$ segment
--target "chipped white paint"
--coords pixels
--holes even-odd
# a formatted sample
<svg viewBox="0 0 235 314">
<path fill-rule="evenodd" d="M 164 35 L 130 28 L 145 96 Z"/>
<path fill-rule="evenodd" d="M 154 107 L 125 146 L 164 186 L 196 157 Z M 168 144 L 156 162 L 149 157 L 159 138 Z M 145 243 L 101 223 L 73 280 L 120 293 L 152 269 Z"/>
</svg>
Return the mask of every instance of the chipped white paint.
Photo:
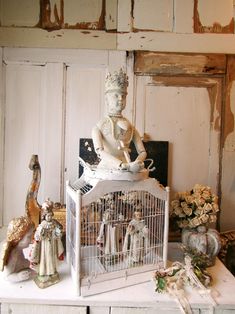
<svg viewBox="0 0 235 314">
<path fill-rule="evenodd" d="M 79 145 L 79 138 L 91 138 L 91 131 L 93 126 L 102 116 L 103 105 L 104 101 L 103 96 L 104 92 L 103 85 L 106 69 L 104 68 L 94 68 L 82 69 L 78 66 L 70 65 L 67 70 L 66 115 L 66 136 L 65 140 L 66 144 L 65 153 L 65 159 L 66 171 L 65 176 L 66 180 L 71 180 L 73 183 L 78 177 L 78 167 Z"/>
<path fill-rule="evenodd" d="M 54 13 L 54 10 L 56 7 L 59 18 L 60 17 L 62 13 L 61 10 L 61 0 L 50 0 L 51 7 L 51 11 L 50 20 L 52 23 L 57 21 L 56 20 Z"/>
<path fill-rule="evenodd" d="M 118 3 L 118 31 L 121 32 L 130 32 L 132 29 L 132 22 L 131 11 L 132 3 L 131 5 L 131 0 L 119 0 Z"/>
<path fill-rule="evenodd" d="M 187 87 L 170 87 L 160 86 L 151 80 L 151 77 L 145 76 L 137 77 L 136 100 L 136 108 L 138 108 L 136 115 L 136 125 L 141 134 L 145 133 L 149 135 L 152 140 L 158 140 L 169 141 L 169 154 L 168 183 L 171 187 L 172 191 L 183 191 L 197 183 L 207 184 L 211 186 L 214 191 L 217 192 L 219 165 L 219 137 L 220 133 L 213 130 L 213 125 L 210 124 L 211 112 L 211 106 L 206 86 L 205 88 Z"/>
<path fill-rule="evenodd" d="M 109 30 L 113 30 L 117 29 L 117 12 L 118 0 L 110 0 L 105 2 L 106 6 L 106 12 L 105 21 L 106 29 Z"/>
<path fill-rule="evenodd" d="M 221 222 L 222 230 L 220 231 L 225 231 L 229 230 L 234 229 L 235 213 L 234 209 L 235 199 L 235 178 L 234 174 L 235 158 L 235 132 L 233 129 L 233 132 L 229 134 L 226 139 L 223 151 L 222 166 L 222 173 L 221 184 L 222 194 L 221 205 L 222 209 Z M 230 94 L 230 107 L 234 118 L 235 116 L 235 82 L 233 81 Z M 235 124 L 235 117 L 234 119 L 234 126 Z"/>
<path fill-rule="evenodd" d="M 3 64 L 2 60 L 3 56 L 3 50 L 4 49 L 0 48 L 0 178 L 2 178 L 3 178 L 3 174 L 4 150 L 4 111 L 5 113 L 4 106 L 4 88 L 3 69 Z M 3 180 L 1 179 L 0 182 L 0 227 L 2 226 L 3 222 L 3 194 L 4 190 Z"/>
<path fill-rule="evenodd" d="M 235 178 L 234 174 L 235 156 L 234 152 L 228 151 L 223 151 L 222 167 L 222 171 L 221 188 L 222 192 L 221 205 L 222 210 L 221 213 L 221 231 L 223 231 L 234 230 L 235 212 L 234 208 L 235 200 Z"/>
<path fill-rule="evenodd" d="M 135 50 L 144 50 L 164 52 L 177 52 L 214 53 L 220 53 L 235 54 L 235 36 L 232 34 L 213 34 L 213 36 L 210 34 L 178 34 L 163 32 L 144 32 L 134 32 L 123 34 L 117 34 L 117 49 L 130 51 Z"/>
<path fill-rule="evenodd" d="M 50 32 L 37 28 L 16 28 L 0 27 L 0 46 L 12 47 L 47 48 L 74 48 L 97 49 L 116 49 L 116 34 L 114 33 L 102 31 L 64 29 L 56 31 Z"/>
<path fill-rule="evenodd" d="M 120 54 L 125 56 L 125 53 L 117 51 L 112 51 L 110 52 L 102 50 L 95 50 L 97 51 L 86 49 L 56 49 L 56 54 L 54 49 L 20 48 L 4 48 L 3 53 L 4 62 L 8 64 L 17 63 L 21 62 L 26 63 L 30 62 L 38 64 L 44 64 L 48 62 L 54 62 L 70 64 L 77 64 L 80 66 L 89 67 L 95 67 L 98 63 L 100 66 L 108 64 L 109 57 Z M 116 59 L 116 67 L 118 66 L 118 62 Z"/>
<path fill-rule="evenodd" d="M 5 154 L 5 166 L 4 185 L 5 189 L 4 202 L 4 224 L 7 224 L 12 217 L 23 215 L 26 194 L 33 173 L 28 169 L 28 164 L 32 154 L 38 154 L 42 170 L 42 180 L 39 191 L 39 204 L 47 197 L 49 197 L 54 201 L 63 201 L 64 179 L 78 178 L 78 165 L 79 137 L 91 137 L 91 128 L 104 114 L 103 87 L 105 74 L 108 70 L 113 71 L 122 67 L 126 71 L 126 53 L 118 51 L 64 50 L 55 50 L 19 49 L 6 48 L 4 52 L 4 61 L 6 65 L 6 105 Z M 63 89 L 66 93 L 66 134 L 63 123 L 65 118 L 63 94 Z M 15 177 L 20 178 L 21 184 L 16 184 Z M 64 135 L 66 148 L 63 147 Z M 12 198 L 12 189 L 14 189 L 14 198 Z M 3 139 L 0 144 L 3 146 Z"/>
<path fill-rule="evenodd" d="M 192 33 L 194 32 L 193 28 L 193 24 L 194 0 L 174 0 L 174 27 L 173 32 L 178 33 Z"/>
<path fill-rule="evenodd" d="M 134 0 L 133 23 L 133 27 L 137 29 L 151 30 L 166 31 L 172 31 L 173 27 L 173 0 L 149 0 L 145 1 L 141 0 Z"/>
<path fill-rule="evenodd" d="M 102 8 L 102 0 L 71 0 L 69 1 L 65 1 L 64 10 L 64 15 L 65 23 L 67 23 L 70 25 L 76 25 L 76 23 L 86 23 L 97 22 L 99 19 L 101 14 Z M 94 25 L 94 30 L 95 28 L 95 23 Z"/>
<path fill-rule="evenodd" d="M 42 172 L 42 178 L 39 190 L 39 204 L 48 197 L 55 201 L 60 201 L 61 185 L 62 141 L 62 111 L 63 107 L 62 102 L 63 80 L 63 64 L 52 63 L 44 66 L 40 66 L 31 64 L 26 65 L 22 64 L 14 64 L 6 66 L 6 107 L 5 122 L 4 189 L 4 224 L 7 224 L 12 218 L 24 214 L 24 209 L 27 190 L 32 179 L 32 171 L 27 167 L 32 154 L 38 154 Z M 14 197 L 11 196 L 14 190 Z"/>
<path fill-rule="evenodd" d="M 198 11 L 200 20 L 203 26 L 212 26 L 215 22 L 219 23 L 223 26 L 224 26 L 230 23 L 232 18 L 233 18 L 233 0 L 222 0 L 224 1 L 218 0 L 198 0 Z"/>
<path fill-rule="evenodd" d="M 28 26 L 34 27 L 38 22 L 39 21 L 40 3 L 39 1 L 25 0 L 17 1 L 19 0 L 14 0 L 8 1 L 4 0 L 0 0 L 0 15 L 1 25 L 4 26 Z"/>
<path fill-rule="evenodd" d="M 225 152 L 235 152 L 235 131 L 233 130 L 234 131 L 229 134 L 228 135 L 225 142 L 224 149 Z M 230 108 L 233 115 L 234 121 L 234 126 L 235 124 L 235 83 L 234 80 L 231 87 L 230 96 Z"/>
</svg>

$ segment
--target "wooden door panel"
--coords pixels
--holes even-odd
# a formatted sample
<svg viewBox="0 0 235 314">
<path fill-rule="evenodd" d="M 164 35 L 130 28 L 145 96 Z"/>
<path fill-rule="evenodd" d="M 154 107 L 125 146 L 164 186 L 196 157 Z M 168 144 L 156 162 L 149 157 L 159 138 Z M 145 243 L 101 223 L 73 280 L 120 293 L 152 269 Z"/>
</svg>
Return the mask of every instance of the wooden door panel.
<svg viewBox="0 0 235 314">
<path fill-rule="evenodd" d="M 215 192 L 218 192 L 219 169 L 221 110 L 221 81 L 216 79 L 181 78 L 168 77 L 162 78 L 154 76 L 137 76 L 136 118 L 136 124 L 142 134 L 146 134 L 152 140 L 162 140 L 169 141 L 169 150 L 168 181 L 172 191 L 182 191 L 190 189 L 196 183 L 207 184 L 211 186 Z"/>
</svg>

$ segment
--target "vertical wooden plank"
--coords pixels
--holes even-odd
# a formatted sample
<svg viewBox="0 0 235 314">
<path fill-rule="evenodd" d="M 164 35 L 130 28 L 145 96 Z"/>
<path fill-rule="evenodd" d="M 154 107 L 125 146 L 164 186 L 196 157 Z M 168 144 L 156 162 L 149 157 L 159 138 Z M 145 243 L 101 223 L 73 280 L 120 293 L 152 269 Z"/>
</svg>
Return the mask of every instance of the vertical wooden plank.
<svg viewBox="0 0 235 314">
<path fill-rule="evenodd" d="M 4 167 L 3 169 L 4 151 L 4 118 L 5 114 L 4 105 L 4 88 L 3 81 L 4 83 L 3 76 L 3 51 L 1 47 L 0 49 L 0 227 L 2 226 L 3 220 L 3 186 L 4 188 L 3 181 L 3 175 Z"/>
<path fill-rule="evenodd" d="M 235 213 L 231 208 L 234 208 L 235 200 L 235 195 L 234 172 L 230 169 L 234 169 L 235 161 L 235 56 L 228 56 L 227 68 L 226 83 L 226 90 L 224 122 L 224 129 L 223 140 L 222 144 L 224 145 L 223 149 L 222 164 L 221 192 L 221 215 L 220 219 L 221 231 L 225 231 L 234 229 Z"/>
<path fill-rule="evenodd" d="M 39 160 L 41 164 L 42 172 L 42 183 L 39 192 L 39 199 L 42 201 L 48 197 L 55 202 L 64 202 L 61 198 L 61 193 L 63 197 L 64 188 L 63 171 L 62 167 L 64 155 L 63 152 L 63 132 L 64 134 L 63 125 L 63 90 L 64 68 L 63 63 L 48 63 L 45 67 L 44 79 L 41 82 L 42 86 L 41 88 L 43 95 L 43 100 L 40 106 L 40 116 L 38 117 L 40 122 L 39 143 L 39 154 L 40 152 Z"/>
<path fill-rule="evenodd" d="M 75 246 L 75 258 L 76 284 L 76 292 L 79 297 L 81 294 L 81 271 L 82 267 L 81 260 L 81 226 L 82 222 L 81 220 L 82 200 L 82 195 L 80 190 L 79 189 L 76 193 L 77 198 L 76 203 L 76 230 L 75 235 L 76 233 Z"/>
<path fill-rule="evenodd" d="M 70 64 L 67 69 L 66 114 L 66 144 L 65 155 L 66 169 L 65 180 L 69 180 L 72 182 L 78 178 L 78 168 L 79 142 L 80 138 L 91 138 L 91 131 L 93 126 L 105 115 L 106 111 L 104 99 L 104 88 L 105 76 L 108 71 L 112 72 L 122 67 L 126 70 L 126 53 L 123 51 L 111 51 L 106 54 L 108 55 L 107 62 L 100 63 L 98 59 L 96 64 L 89 65 L 89 59 L 92 58 L 92 54 L 87 58 L 81 66 Z M 93 60 L 96 60 L 96 55 L 94 51 Z"/>
<path fill-rule="evenodd" d="M 118 32 L 128 32 L 132 31 L 132 0 L 119 0 L 118 3 Z"/>
<path fill-rule="evenodd" d="M 184 87 L 156 86 L 150 77 L 138 76 L 137 80 L 136 97 L 136 124 L 139 131 L 145 133 L 153 140 L 166 140 L 170 142 L 169 149 L 169 184 L 172 188 L 173 192 L 186 190 L 198 182 L 210 185 L 215 192 L 217 192 L 218 186 L 219 160 L 220 111 L 218 103 L 221 99 L 220 90 L 216 90 L 214 95 L 218 102 L 211 102 L 207 88 Z M 161 78 L 159 84 L 161 85 Z M 217 86 L 216 82 L 213 83 Z"/>
<path fill-rule="evenodd" d="M 27 167 L 32 154 L 38 154 L 42 174 L 38 197 L 39 203 L 42 203 L 46 197 L 50 197 L 54 201 L 60 201 L 61 176 L 62 148 L 62 101 L 63 79 L 63 65 L 54 63 L 45 66 L 28 64 L 8 64 L 6 67 L 6 107 L 5 140 L 4 175 L 4 224 L 8 224 L 9 220 L 13 218 L 24 214 L 25 201 L 28 187 L 32 179 L 32 171 Z"/>
<path fill-rule="evenodd" d="M 3 1 L 5 0 L 0 0 L 0 25 L 4 25 L 2 24 L 3 18 Z"/>
<path fill-rule="evenodd" d="M 141 136 L 144 136 L 145 130 L 145 116 L 146 110 L 145 106 L 146 102 L 145 97 L 146 99 L 146 85 L 147 85 L 149 81 L 149 77 L 147 76 L 138 76 L 136 79 L 135 88 L 136 86 L 135 94 L 136 94 L 134 103 L 135 109 L 134 115 L 135 119 L 135 123 L 134 123 Z"/>
<path fill-rule="evenodd" d="M 121 67 L 125 72 L 126 70 L 126 51 L 109 51 L 108 54 L 108 70 L 109 72 L 118 71 Z"/>
<path fill-rule="evenodd" d="M 173 192 L 186 190 L 193 186 L 197 182 L 207 182 L 208 176 L 207 172 L 208 166 L 209 131 L 210 121 L 210 106 L 207 91 L 195 88 L 165 87 L 147 86 L 146 91 L 146 99 L 145 132 L 154 140 L 167 140 L 170 142 L 169 149 L 169 172 L 168 174 L 169 184 L 172 188 Z M 199 138 L 204 140 L 200 143 Z M 197 172 L 200 167 L 200 174 Z M 193 168 L 190 166 L 194 164 Z"/>
<path fill-rule="evenodd" d="M 105 2 L 106 6 L 106 11 L 105 22 L 106 30 L 117 30 L 117 11 L 118 1 L 116 0 L 110 0 Z"/>
<path fill-rule="evenodd" d="M 1 25 L 4 26 L 26 26 L 31 27 L 35 26 L 38 22 L 40 9 L 39 5 L 39 1 L 23 0 L 19 1 L 15 0 L 8 1 L 2 0 L 0 2 L 1 21 Z"/>
<path fill-rule="evenodd" d="M 131 52 L 129 52 L 126 58 L 127 67 L 126 71 L 128 76 L 128 88 L 127 103 L 125 111 L 124 109 L 124 114 L 127 119 L 134 124 L 135 124 L 135 96 L 134 92 L 135 88 L 135 78 L 133 69 L 134 67 L 134 54 Z"/>
<path fill-rule="evenodd" d="M 193 16 L 194 4 L 194 0 L 174 0 L 174 27 L 173 32 L 178 33 L 193 33 Z"/>
<path fill-rule="evenodd" d="M 149 30 L 168 31 L 172 31 L 173 27 L 173 0 L 148 0 L 146 6 L 146 2 L 141 0 L 134 0 L 133 19 L 133 28 L 137 30 Z"/>
<path fill-rule="evenodd" d="M 66 145 L 65 152 L 65 167 L 66 171 L 65 176 L 65 180 L 69 180 L 72 182 L 78 178 L 78 168 L 79 142 L 80 138 L 91 138 L 91 131 L 93 126 L 98 122 L 101 117 L 101 112 L 104 105 L 104 81 L 106 70 L 106 68 L 84 68 L 74 65 L 72 65 L 67 68 L 66 116 L 66 130 L 65 141 Z"/>
<path fill-rule="evenodd" d="M 24 214 L 25 201 L 28 187 L 32 179 L 32 172 L 29 170 L 28 165 L 32 154 L 39 154 L 39 147 L 38 142 L 40 129 L 39 124 L 40 105 L 43 101 L 41 85 L 43 74 L 45 67 L 41 66 L 24 65 L 20 64 L 10 65 L 6 66 L 6 107 L 5 129 L 4 184 L 4 224 L 8 224 L 13 217 L 17 217 Z"/>
</svg>

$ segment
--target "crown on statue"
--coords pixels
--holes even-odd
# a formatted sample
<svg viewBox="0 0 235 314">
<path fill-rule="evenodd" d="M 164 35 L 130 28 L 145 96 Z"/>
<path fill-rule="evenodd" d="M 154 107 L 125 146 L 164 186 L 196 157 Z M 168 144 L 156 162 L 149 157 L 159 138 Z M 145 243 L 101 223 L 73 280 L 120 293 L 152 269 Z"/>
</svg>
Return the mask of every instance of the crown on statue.
<svg viewBox="0 0 235 314">
<path fill-rule="evenodd" d="M 127 93 L 128 79 L 128 78 L 125 72 L 121 69 L 120 68 L 119 72 L 115 71 L 113 74 L 109 73 L 107 75 L 105 81 L 105 93 L 107 93 L 113 91 L 118 91 L 124 94 L 124 93 L 126 94 Z"/>
</svg>

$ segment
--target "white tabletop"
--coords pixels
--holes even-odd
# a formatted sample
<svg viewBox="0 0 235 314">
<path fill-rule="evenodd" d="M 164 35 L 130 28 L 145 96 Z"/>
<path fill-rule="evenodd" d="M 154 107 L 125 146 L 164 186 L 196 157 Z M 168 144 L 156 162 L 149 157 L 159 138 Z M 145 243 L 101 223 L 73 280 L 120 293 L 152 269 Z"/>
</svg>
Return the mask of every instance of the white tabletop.
<svg viewBox="0 0 235 314">
<path fill-rule="evenodd" d="M 167 294 L 160 294 L 155 292 L 155 286 L 153 281 L 149 281 L 145 283 L 97 295 L 86 297 L 77 297 L 75 291 L 69 272 L 69 266 L 64 262 L 59 265 L 59 270 L 61 281 L 54 285 L 45 289 L 39 289 L 32 280 L 19 283 L 11 283 L 3 279 L 3 276 L 0 277 L 0 303 L 7 303 L 43 304 L 70 305 L 103 306 L 115 306 L 154 307 L 166 305 L 170 306 L 177 307 L 176 301 Z M 233 276 L 217 258 L 215 266 L 208 269 L 213 278 L 213 284 L 211 288 L 213 297 L 219 308 L 235 309 L 235 280 Z M 186 291 L 188 299 L 192 308 L 207 308 L 211 306 L 210 299 L 201 297 L 198 292 L 189 286 Z M 174 244 L 169 244 L 169 250 L 168 259 L 172 261 L 176 256 L 180 256 L 180 249 Z"/>
</svg>

